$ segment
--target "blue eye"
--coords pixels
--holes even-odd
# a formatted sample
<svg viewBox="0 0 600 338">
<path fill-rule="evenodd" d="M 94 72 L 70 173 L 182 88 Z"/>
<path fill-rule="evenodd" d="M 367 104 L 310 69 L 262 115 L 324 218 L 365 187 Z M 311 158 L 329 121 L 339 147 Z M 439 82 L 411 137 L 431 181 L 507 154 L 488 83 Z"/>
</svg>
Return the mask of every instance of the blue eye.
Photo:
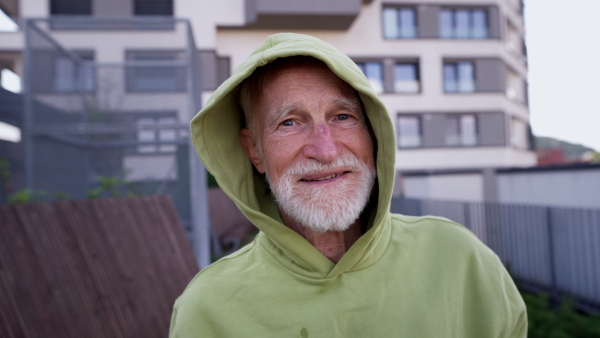
<svg viewBox="0 0 600 338">
<path fill-rule="evenodd" d="M 342 114 L 338 115 L 338 120 L 348 120 L 350 118 L 348 114 Z"/>
<path fill-rule="evenodd" d="M 290 126 L 290 127 L 294 125 L 294 121 L 292 120 L 286 120 L 281 123 L 282 126 L 286 126 L 286 127 Z"/>
</svg>

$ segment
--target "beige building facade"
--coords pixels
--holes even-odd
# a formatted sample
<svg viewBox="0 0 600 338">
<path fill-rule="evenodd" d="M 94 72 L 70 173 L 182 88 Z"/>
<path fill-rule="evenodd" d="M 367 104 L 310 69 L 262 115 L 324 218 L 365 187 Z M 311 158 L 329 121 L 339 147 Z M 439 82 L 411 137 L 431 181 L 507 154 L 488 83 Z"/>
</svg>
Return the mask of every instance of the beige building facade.
<svg viewBox="0 0 600 338">
<path fill-rule="evenodd" d="M 397 143 L 396 167 L 399 174 L 427 171 L 482 170 L 489 168 L 527 167 L 535 165 L 536 159 L 532 147 L 527 96 L 527 60 L 524 38 L 523 3 L 519 0 L 366 0 L 298 1 L 283 0 L 157 1 L 127 0 L 0 0 L 0 7 L 23 27 L 27 18 L 49 18 L 59 20 L 49 24 L 48 31 L 63 45 L 91 62 L 106 65 L 134 60 L 175 60 L 186 57 L 183 39 L 188 26 L 195 40 L 197 63 L 201 73 L 202 101 L 206 100 L 217 86 L 270 34 L 281 32 L 297 32 L 313 35 L 334 45 L 353 58 L 365 73 L 387 107 L 396 129 Z M 185 90 L 184 74 L 159 72 L 153 75 L 121 81 L 122 88 L 104 84 L 108 89 L 95 91 L 105 109 L 119 112 L 151 110 L 164 105 L 172 110 L 170 123 L 189 119 L 183 102 L 178 110 L 176 101 L 185 99 L 177 93 Z M 0 66 L 22 75 L 25 37 L 22 31 L 0 33 Z M 160 21 L 141 30 L 130 30 L 114 25 L 113 19 L 122 22 L 128 18 L 159 19 L 164 17 L 186 20 L 190 25 L 161 25 Z M 47 65 L 54 89 L 67 88 L 71 71 L 67 65 L 55 61 Z M 89 74 L 90 86 L 101 86 L 103 76 L 124 77 L 95 70 Z M 169 92 L 145 97 L 144 91 L 152 91 L 154 85 Z M 465 186 L 481 186 L 481 176 Z M 125 94 L 107 95 L 110 89 Z M 53 100 L 51 93 L 38 99 Z M 106 22 L 113 22 L 108 30 Z"/>
</svg>

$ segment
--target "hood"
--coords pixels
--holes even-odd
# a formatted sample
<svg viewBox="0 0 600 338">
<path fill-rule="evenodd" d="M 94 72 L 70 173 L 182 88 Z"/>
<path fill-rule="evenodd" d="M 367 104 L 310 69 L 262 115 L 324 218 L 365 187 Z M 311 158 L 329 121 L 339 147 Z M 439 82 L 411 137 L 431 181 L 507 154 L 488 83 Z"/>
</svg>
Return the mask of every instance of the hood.
<svg viewBox="0 0 600 338">
<path fill-rule="evenodd" d="M 191 122 L 193 142 L 199 156 L 207 168 L 216 179 L 220 187 L 236 204 L 249 220 L 262 231 L 256 240 L 276 254 L 278 260 L 294 271 L 315 278 L 333 277 L 342 272 L 361 269 L 373 265 L 384 252 L 389 236 L 389 211 L 395 175 L 395 140 L 393 126 L 385 107 L 373 90 L 369 82 L 355 63 L 346 55 L 332 46 L 312 36 L 288 33 L 270 35 L 258 49 L 254 51 L 214 93 L 203 108 Z M 376 164 L 378 185 L 367 209 L 369 223 L 365 234 L 351 247 L 337 264 L 332 263 L 306 240 L 283 224 L 274 200 L 268 188 L 265 177 L 257 172 L 242 148 L 239 135 L 243 124 L 244 116 L 238 101 L 239 84 L 257 68 L 280 58 L 300 55 L 313 57 L 322 61 L 338 76 L 356 89 L 363 103 L 377 142 Z"/>
</svg>

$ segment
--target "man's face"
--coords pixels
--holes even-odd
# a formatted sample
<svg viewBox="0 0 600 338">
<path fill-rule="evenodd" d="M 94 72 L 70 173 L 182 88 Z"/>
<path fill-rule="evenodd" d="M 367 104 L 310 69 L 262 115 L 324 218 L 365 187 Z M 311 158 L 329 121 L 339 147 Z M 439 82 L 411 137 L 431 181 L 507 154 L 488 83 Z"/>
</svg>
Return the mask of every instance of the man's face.
<svg viewBox="0 0 600 338">
<path fill-rule="evenodd" d="M 258 129 L 252 133 L 253 137 L 247 136 L 247 151 L 257 170 L 266 175 L 281 211 L 312 230 L 319 231 L 343 231 L 356 221 L 367 202 L 375 177 L 373 146 L 361 107 L 354 90 L 324 65 L 312 64 L 299 64 L 276 70 L 268 76 L 264 91 L 253 108 L 253 112 L 258 120 Z"/>
</svg>

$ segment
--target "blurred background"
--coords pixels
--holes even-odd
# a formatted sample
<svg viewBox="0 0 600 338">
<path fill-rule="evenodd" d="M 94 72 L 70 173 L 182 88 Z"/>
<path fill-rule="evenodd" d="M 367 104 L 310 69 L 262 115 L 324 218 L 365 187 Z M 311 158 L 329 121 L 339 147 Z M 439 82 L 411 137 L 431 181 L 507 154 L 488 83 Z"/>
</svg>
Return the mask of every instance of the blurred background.
<svg viewBox="0 0 600 338">
<path fill-rule="evenodd" d="M 556 308 L 567 297 L 573 310 L 596 314 L 600 309 L 600 113 L 597 102 L 600 50 L 596 45 L 600 2 L 593 0 L 553 1 L 531 0 L 335 0 L 327 1 L 237 0 L 205 1 L 179 0 L 0 0 L 0 157 L 0 204 L 18 204 L 131 196 L 169 195 L 201 268 L 252 240 L 256 231 L 206 173 L 190 144 L 188 123 L 214 91 L 269 34 L 286 31 L 306 33 L 329 42 L 351 57 L 361 68 L 388 109 L 396 131 L 397 147 L 395 195 L 392 210 L 408 214 L 431 214 L 448 217 L 467 226 L 500 256 L 524 291 L 547 294 L 548 306 Z"/>
</svg>

